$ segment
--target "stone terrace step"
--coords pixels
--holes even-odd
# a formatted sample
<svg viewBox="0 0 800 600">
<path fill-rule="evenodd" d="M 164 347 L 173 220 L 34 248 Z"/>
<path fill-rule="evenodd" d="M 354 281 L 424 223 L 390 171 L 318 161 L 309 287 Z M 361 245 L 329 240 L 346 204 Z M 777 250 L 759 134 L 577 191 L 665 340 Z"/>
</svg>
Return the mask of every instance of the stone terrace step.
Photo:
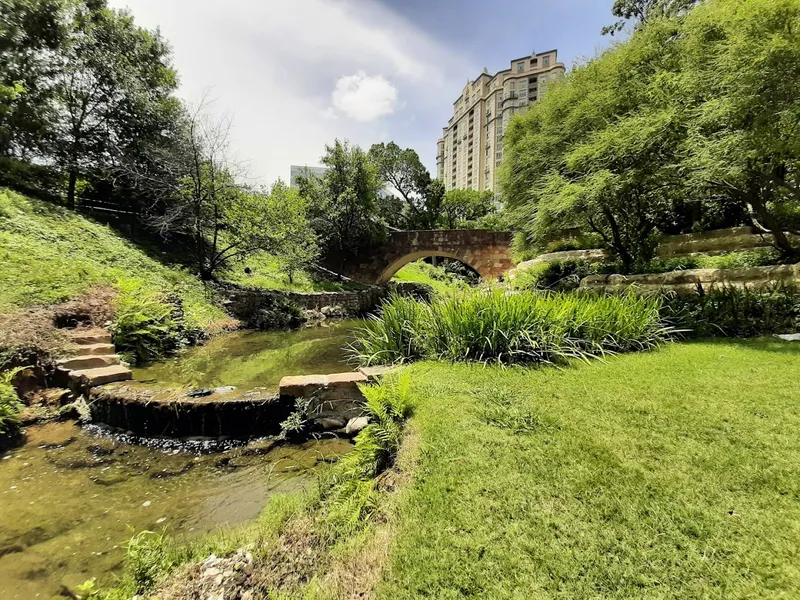
<svg viewBox="0 0 800 600">
<path fill-rule="evenodd" d="M 127 381 L 132 379 L 132 372 L 126 367 L 122 365 L 113 365 L 105 367 L 74 371 L 70 372 L 70 378 L 73 382 L 81 387 L 86 388 L 122 381 Z"/>
<path fill-rule="evenodd" d="M 69 337 L 70 337 L 73 343 L 84 345 L 89 344 L 112 344 L 112 338 L 110 333 L 101 331 L 97 332 L 90 331 L 82 332 L 76 331 L 78 332 L 72 332 Z"/>
<path fill-rule="evenodd" d="M 109 355 L 94 355 L 80 356 L 69 358 L 60 359 L 55 363 L 64 370 L 83 370 L 106 367 L 107 366 L 117 365 L 121 363 L 120 357 L 114 353 Z"/>
<path fill-rule="evenodd" d="M 110 355 L 115 354 L 115 345 L 108 343 L 96 343 L 92 344 L 86 344 L 77 346 L 73 349 L 76 356 L 87 356 L 91 355 L 95 356 L 100 355 Z"/>
</svg>

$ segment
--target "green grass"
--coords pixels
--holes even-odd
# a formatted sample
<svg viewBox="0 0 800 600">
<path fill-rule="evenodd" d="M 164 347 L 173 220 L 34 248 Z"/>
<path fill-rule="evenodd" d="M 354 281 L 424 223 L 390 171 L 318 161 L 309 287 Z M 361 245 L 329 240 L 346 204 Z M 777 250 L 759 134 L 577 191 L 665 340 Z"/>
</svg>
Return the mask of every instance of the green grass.
<svg viewBox="0 0 800 600">
<path fill-rule="evenodd" d="M 469 286 L 466 282 L 453 275 L 448 274 L 442 267 L 435 267 L 423 261 L 416 261 L 407 264 L 398 271 L 392 279 L 398 282 L 410 282 L 426 284 L 430 286 L 439 294 L 445 294 L 451 292 L 455 289 L 464 289 Z"/>
<path fill-rule="evenodd" d="M 232 268 L 221 276 L 222 280 L 245 286 L 277 290 L 303 292 L 338 291 L 362 288 L 362 285 L 352 282 L 343 282 L 327 281 L 311 277 L 307 271 L 299 271 L 293 274 L 293 281 L 290 282 L 287 274 L 281 271 L 282 262 L 279 258 L 262 252 L 252 256 L 245 262 Z M 246 267 L 250 269 L 250 274 L 245 272 Z"/>
<path fill-rule="evenodd" d="M 656 352 L 622 355 L 560 369 L 525 369 L 422 362 L 407 368 L 415 412 L 409 424 L 423 449 L 413 481 L 404 492 L 396 516 L 396 539 L 379 590 L 378 598 L 605 599 L 800 598 L 800 400 L 795 374 L 800 372 L 800 346 L 769 339 L 672 344 Z"/>
<path fill-rule="evenodd" d="M 383 305 L 380 315 L 372 317 L 358 333 L 358 339 L 351 348 L 352 356 L 364 365 L 385 364 L 422 358 L 503 363 L 558 363 L 570 358 L 586 358 L 607 353 L 651 349 L 670 338 L 670 329 L 663 324 L 660 314 L 661 299 L 627 294 L 611 296 L 588 294 L 554 294 L 543 292 L 526 292 L 510 293 L 500 288 L 464 290 L 434 297 L 430 303 L 394 296 Z"/>
<path fill-rule="evenodd" d="M 63 208 L 9 191 L 0 189 L 0 312 L 10 312 L 31 306 L 52 304 L 71 299 L 97 285 L 113 285 L 122 279 L 139 279 L 162 292 L 175 291 L 182 297 L 188 318 L 201 327 L 225 318 L 225 313 L 212 302 L 211 294 L 196 277 L 179 267 L 165 264 L 141 247 L 122 237 L 112 229 Z"/>
</svg>

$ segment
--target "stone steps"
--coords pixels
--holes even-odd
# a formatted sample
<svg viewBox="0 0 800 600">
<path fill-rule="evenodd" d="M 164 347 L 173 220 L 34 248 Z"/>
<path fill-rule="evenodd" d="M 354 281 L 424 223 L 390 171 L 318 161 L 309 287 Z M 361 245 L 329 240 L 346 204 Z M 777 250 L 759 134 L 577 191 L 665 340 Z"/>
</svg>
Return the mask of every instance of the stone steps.
<svg viewBox="0 0 800 600">
<path fill-rule="evenodd" d="M 73 343 L 84 345 L 89 344 L 112 344 L 112 337 L 110 333 L 106 332 L 93 332 L 95 333 L 77 334 L 69 335 Z"/>
<path fill-rule="evenodd" d="M 56 362 L 57 366 L 67 371 L 92 369 L 121 364 L 121 360 L 119 356 L 114 353 L 109 355 L 95 355 L 77 356 L 73 358 L 61 359 Z"/>
<path fill-rule="evenodd" d="M 77 393 L 83 392 L 93 387 L 132 379 L 132 373 L 126 364 L 122 362 L 116 351 L 111 335 L 108 331 L 100 329 L 84 329 L 70 332 L 69 336 L 73 345 L 70 354 L 56 361 L 59 370 L 68 377 L 72 389 Z"/>
<path fill-rule="evenodd" d="M 95 343 L 91 344 L 82 344 L 74 347 L 74 352 L 75 356 L 108 355 L 115 354 L 115 347 L 113 344 L 105 343 Z"/>
<path fill-rule="evenodd" d="M 127 381 L 132 379 L 132 371 L 127 367 L 121 364 L 97 368 L 71 371 L 69 375 L 72 382 L 84 389 L 111 383 L 123 381 Z"/>
</svg>

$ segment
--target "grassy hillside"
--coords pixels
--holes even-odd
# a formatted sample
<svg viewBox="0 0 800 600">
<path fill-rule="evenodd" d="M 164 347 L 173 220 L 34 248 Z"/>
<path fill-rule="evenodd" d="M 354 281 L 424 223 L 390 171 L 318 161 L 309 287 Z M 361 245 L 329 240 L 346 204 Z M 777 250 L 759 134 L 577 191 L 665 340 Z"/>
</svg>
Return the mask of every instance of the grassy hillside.
<svg viewBox="0 0 800 600">
<path fill-rule="evenodd" d="M 393 280 L 399 282 L 408 282 L 421 283 L 429 285 L 436 291 L 440 293 L 446 293 L 455 289 L 462 289 L 467 287 L 467 284 L 461 279 L 446 272 L 444 268 L 440 267 L 435 267 L 421 260 L 407 264 L 403 267 L 394 275 Z"/>
<path fill-rule="evenodd" d="M 195 324 L 202 327 L 225 317 L 224 312 L 214 304 L 210 293 L 200 281 L 182 268 L 165 264 L 154 254 L 122 237 L 112 229 L 63 208 L 2 189 L 0 193 L 0 313 L 11 312 L 33 306 L 52 304 L 70 299 L 97 285 L 114 285 L 124 279 L 139 279 L 148 287 L 165 292 L 172 291 L 181 294 L 188 317 Z"/>
</svg>

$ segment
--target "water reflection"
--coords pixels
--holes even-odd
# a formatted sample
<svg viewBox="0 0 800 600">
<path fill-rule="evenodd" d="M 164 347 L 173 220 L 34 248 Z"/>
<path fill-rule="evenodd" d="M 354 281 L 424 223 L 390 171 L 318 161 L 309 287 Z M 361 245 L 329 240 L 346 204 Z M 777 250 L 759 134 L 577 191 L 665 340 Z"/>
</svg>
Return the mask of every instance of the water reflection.
<svg viewBox="0 0 800 600">
<path fill-rule="evenodd" d="M 242 331 L 220 335 L 209 341 L 206 345 L 189 349 L 174 359 L 134 369 L 134 380 L 152 388 L 195 387 L 209 388 L 230 385 L 242 389 L 261 387 L 277 390 L 280 379 L 285 375 L 326 374 L 349 370 L 343 348 L 351 341 L 354 329 L 359 326 L 359 321 L 347 320 L 325 326 L 289 331 L 256 332 Z"/>
</svg>

